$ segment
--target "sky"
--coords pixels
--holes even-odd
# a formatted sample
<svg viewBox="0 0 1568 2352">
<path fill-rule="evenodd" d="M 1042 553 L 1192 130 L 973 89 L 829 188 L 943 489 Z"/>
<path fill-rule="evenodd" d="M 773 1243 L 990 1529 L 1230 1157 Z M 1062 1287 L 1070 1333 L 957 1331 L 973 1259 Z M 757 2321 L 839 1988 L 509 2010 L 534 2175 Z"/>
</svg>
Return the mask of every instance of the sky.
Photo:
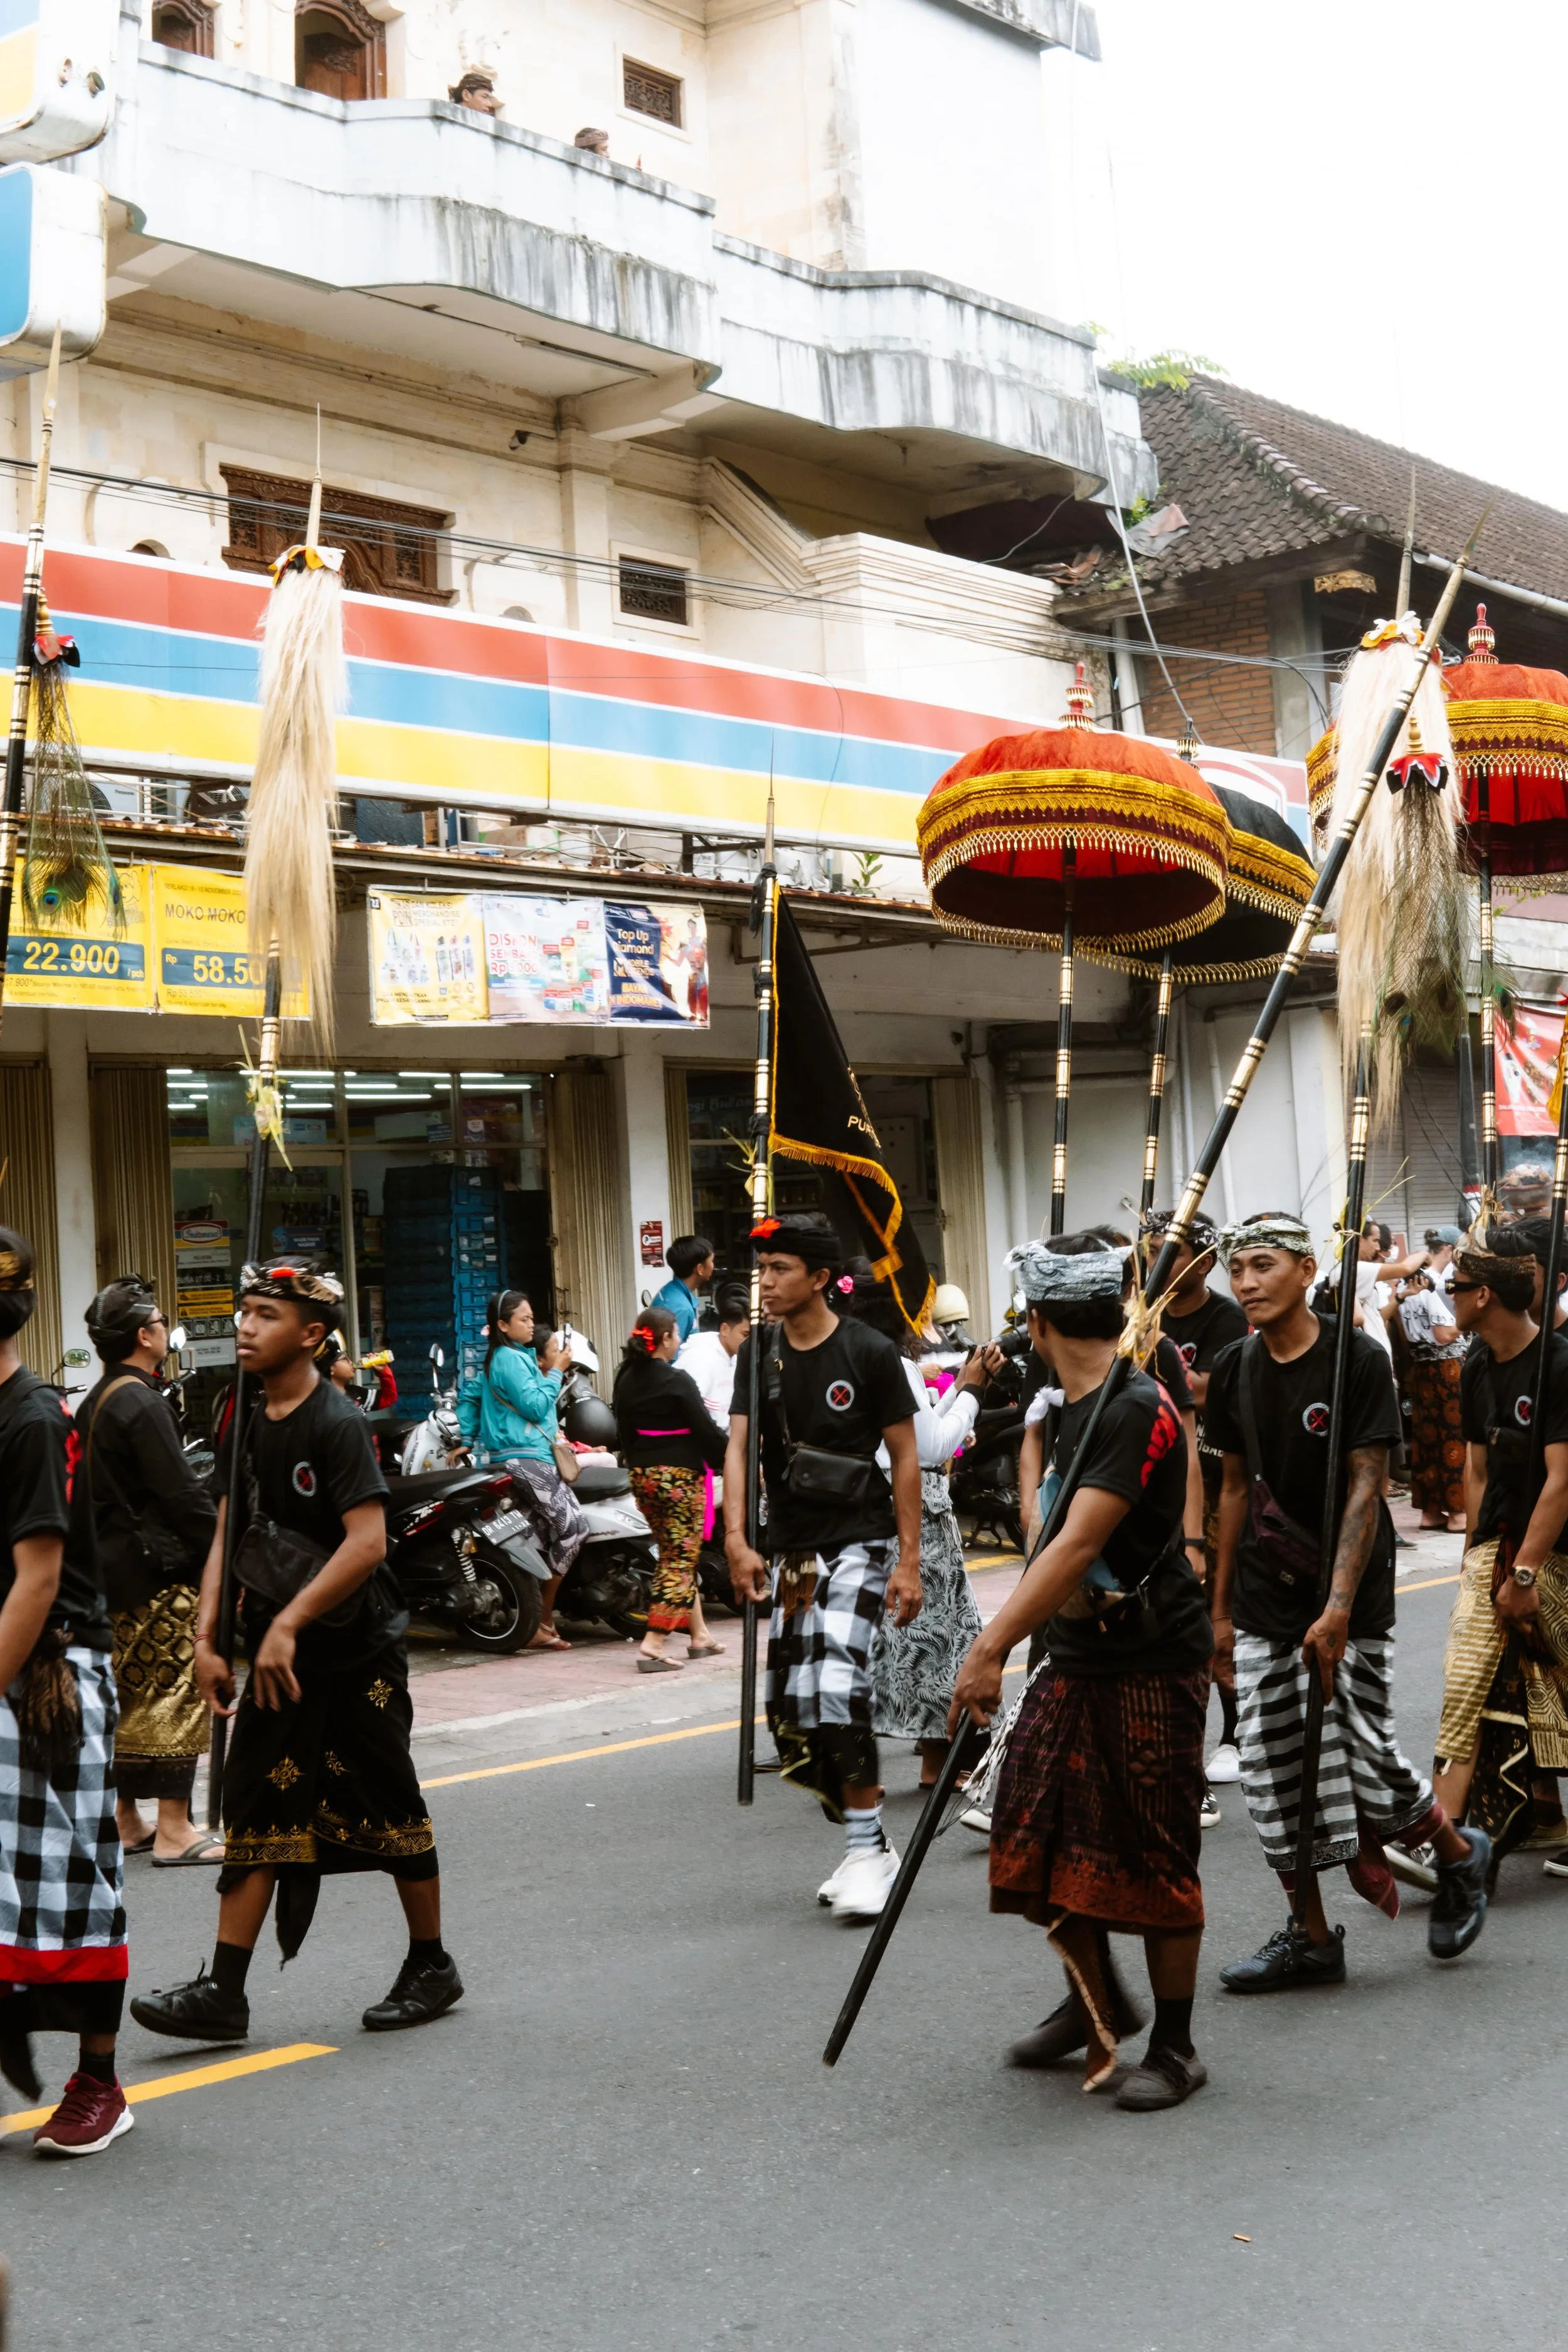
<svg viewBox="0 0 1568 2352">
<path fill-rule="evenodd" d="M 1563 109 L 1568 98 L 1568 7 L 1560 0 L 1095 0 L 1104 63 L 1047 66 L 1047 107 L 1053 110 L 1057 313 L 1104 327 L 1108 354 L 1180 349 L 1211 358 L 1230 379 L 1568 510 L 1568 273 L 1564 269 Z"/>
</svg>

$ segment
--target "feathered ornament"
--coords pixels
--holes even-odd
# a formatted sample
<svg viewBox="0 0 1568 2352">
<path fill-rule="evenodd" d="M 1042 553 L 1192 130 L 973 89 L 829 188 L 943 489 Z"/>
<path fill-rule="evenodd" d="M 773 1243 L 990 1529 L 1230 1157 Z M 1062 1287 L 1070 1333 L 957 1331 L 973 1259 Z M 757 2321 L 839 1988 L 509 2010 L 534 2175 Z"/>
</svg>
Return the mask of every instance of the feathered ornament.
<svg viewBox="0 0 1568 2352">
<path fill-rule="evenodd" d="M 123 894 L 100 830 L 70 712 L 66 678 L 68 669 L 79 667 L 80 655 L 73 638 L 55 632 L 40 591 L 37 628 L 31 647 L 33 761 L 20 893 L 26 921 L 33 929 L 84 929 L 95 899 L 102 899 L 114 936 L 125 929 Z"/>
<path fill-rule="evenodd" d="M 1364 1025 L 1371 1024 L 1373 1117 L 1380 1132 L 1393 1125 L 1404 1067 L 1418 1045 L 1451 1052 L 1465 1011 L 1463 888 L 1458 849 L 1462 811 L 1439 669 L 1428 662 L 1405 723 L 1349 854 L 1331 912 L 1337 928 L 1342 1053 L 1347 1089 L 1352 1085 L 1357 1045 Z M 1421 644 L 1421 627 L 1412 614 L 1369 631 L 1345 674 L 1339 713 L 1330 837 L 1356 797 L 1382 727 L 1410 673 L 1412 651 Z"/>
<path fill-rule="evenodd" d="M 335 728 L 346 685 L 342 625 L 342 551 L 317 546 L 322 483 L 317 469 L 305 541 L 280 553 L 271 567 L 274 584 L 265 618 L 261 661 L 261 719 L 249 798 L 244 872 L 251 949 L 259 959 L 278 954 L 289 985 L 303 985 L 323 1051 L 331 1044 L 336 904 L 331 839 L 337 787 Z"/>
</svg>

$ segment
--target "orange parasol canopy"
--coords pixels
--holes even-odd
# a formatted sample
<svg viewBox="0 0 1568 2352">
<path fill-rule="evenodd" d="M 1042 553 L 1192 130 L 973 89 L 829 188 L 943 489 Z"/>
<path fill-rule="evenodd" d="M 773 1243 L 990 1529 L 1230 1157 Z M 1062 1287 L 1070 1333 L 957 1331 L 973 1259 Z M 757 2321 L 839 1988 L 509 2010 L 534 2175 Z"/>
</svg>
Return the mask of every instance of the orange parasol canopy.
<svg viewBox="0 0 1568 2352">
<path fill-rule="evenodd" d="M 1557 883 L 1568 870 L 1568 678 L 1560 672 L 1500 663 L 1493 656 L 1494 636 L 1481 604 L 1469 635 L 1469 659 L 1444 672 L 1448 721 L 1463 791 L 1467 824 L 1488 826 L 1493 875 Z"/>
</svg>

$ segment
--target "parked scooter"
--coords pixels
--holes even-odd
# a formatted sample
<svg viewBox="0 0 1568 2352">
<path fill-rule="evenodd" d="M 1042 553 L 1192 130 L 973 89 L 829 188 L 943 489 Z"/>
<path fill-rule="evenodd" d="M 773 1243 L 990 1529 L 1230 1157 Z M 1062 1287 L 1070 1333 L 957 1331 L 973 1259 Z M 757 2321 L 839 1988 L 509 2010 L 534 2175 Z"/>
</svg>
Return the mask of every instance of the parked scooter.
<svg viewBox="0 0 1568 2352">
<path fill-rule="evenodd" d="M 973 1537 L 988 1534 L 994 1540 L 1024 1550 L 1024 1535 L 1020 1514 L 1018 1463 L 1024 1423 L 1022 1355 L 1028 1351 L 1027 1335 L 1010 1335 L 1002 1342 L 1006 1359 L 997 1374 L 984 1387 L 971 1439 L 952 1465 L 951 1491 L 953 1511 L 971 1522 Z"/>
<path fill-rule="evenodd" d="M 510 1472 L 453 1466 L 389 1478 L 387 1559 L 410 1610 L 450 1625 L 470 1647 L 510 1654 L 526 1646 L 540 1628 L 548 1570 L 524 1513 L 515 1507 Z"/>
</svg>

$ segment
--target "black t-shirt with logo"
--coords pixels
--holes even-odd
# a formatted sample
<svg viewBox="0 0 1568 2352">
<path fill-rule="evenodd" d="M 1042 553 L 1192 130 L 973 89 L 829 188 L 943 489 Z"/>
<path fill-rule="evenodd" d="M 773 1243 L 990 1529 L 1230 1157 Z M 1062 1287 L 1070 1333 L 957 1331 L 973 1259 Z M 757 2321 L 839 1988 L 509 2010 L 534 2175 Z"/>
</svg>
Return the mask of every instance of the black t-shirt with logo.
<svg viewBox="0 0 1568 2352">
<path fill-rule="evenodd" d="M 69 1528 L 69 1483 L 79 1456 L 79 1441 L 58 1392 L 24 1367 L 0 1385 L 0 1603 L 9 1594 L 16 1578 L 13 1545 L 30 1537 L 66 1537 Z M 67 1557 L 62 1565 L 59 1585 L 45 1622 L 48 1630 L 67 1629 L 72 1640 L 102 1651 L 112 1647 L 112 1629 L 101 1592 L 91 1571 Z"/>
<path fill-rule="evenodd" d="M 1258 1339 L 1255 1411 L 1263 1476 L 1281 1509 L 1316 1538 L 1322 1526 L 1336 1319 L 1320 1317 L 1317 1339 L 1302 1355 L 1278 1364 Z M 1285 1588 L 1251 1556 L 1246 1536 L 1238 1546 L 1231 1601 L 1232 1619 L 1237 1630 L 1276 1640 L 1295 1640 L 1304 1633 L 1319 1614 L 1316 1587 Z M 1344 1451 L 1400 1443 L 1401 1421 L 1388 1354 L 1358 1328 L 1352 1336 Z M 1394 1620 L 1393 1526 L 1384 1505 L 1379 1502 L 1373 1547 L 1352 1608 L 1351 1638 L 1376 1638 L 1391 1632 Z M 1255 1342 L 1246 1339 L 1223 1349 L 1211 1371 L 1205 1412 L 1206 1435 L 1222 1454 L 1246 1457 L 1246 1445 L 1237 1401 L 1243 1360 Z"/>
<path fill-rule="evenodd" d="M 897 1533 L 890 1483 L 873 1460 L 868 1500 L 857 1507 L 799 1498 L 786 1484 L 787 1453 L 781 1416 L 767 1402 L 768 1360 L 775 1349 L 781 1360 L 783 1417 L 793 1443 L 839 1454 L 874 1458 L 886 1427 L 912 1419 L 916 1409 L 899 1349 L 890 1339 L 863 1324 L 846 1320 L 816 1348 L 793 1348 L 782 1327 L 765 1327 L 761 1377 L 762 1454 L 767 1512 L 766 1548 L 774 1553 L 835 1550 L 847 1543 L 886 1540 Z M 749 1395 L 751 1336 L 736 1355 L 732 1410 L 744 1414 Z"/>
<path fill-rule="evenodd" d="M 365 1417 L 329 1381 L 319 1378 L 315 1389 L 292 1412 L 273 1421 L 258 1402 L 247 1435 L 260 1514 L 329 1552 L 344 1541 L 344 1515 L 356 1506 L 388 1495 Z M 399 1640 L 406 1631 L 407 1615 L 391 1572 L 383 1562 L 365 1582 L 360 1611 L 348 1624 L 337 1628 L 311 1622 L 299 1635 L 299 1662 L 340 1670 Z M 275 1611 L 253 1594 L 245 1594 L 244 1626 L 251 1652 Z M 227 1447 L 222 1449 L 215 1485 L 220 1493 L 226 1489 L 229 1463 Z M 248 1513 L 242 1482 L 239 1528 L 240 1533 Z"/>
<path fill-rule="evenodd" d="M 1129 1509 L 1106 1541 L 1100 1559 L 1127 1599 L 1097 1614 L 1082 1614 L 1076 1601 L 1048 1622 L 1046 1637 L 1054 1666 L 1064 1674 L 1091 1675 L 1184 1672 L 1201 1666 L 1212 1654 L 1212 1633 L 1200 1584 L 1180 1547 L 1187 1471 L 1186 1436 L 1173 1400 L 1148 1374 L 1132 1373 L 1103 1414 L 1083 1466 L 1079 1486 L 1104 1490 L 1128 1502 Z M 1050 1468 L 1065 1475 L 1087 1433 L 1098 1390 L 1062 1407 Z"/>
<path fill-rule="evenodd" d="M 1531 1514 L 1528 1483 L 1531 1428 L 1539 1360 L 1539 1336 L 1518 1354 L 1500 1363 L 1483 1342 L 1473 1345 L 1463 1362 L 1460 1388 L 1462 1433 L 1467 1443 L 1487 1446 L 1488 1479 L 1476 1524 L 1475 1541 L 1485 1541 L 1507 1533 L 1516 1546 L 1523 1538 Z M 1546 1444 L 1568 1443 L 1568 1337 L 1553 1335 L 1547 1402 Z M 1551 1549 L 1563 1549 L 1561 1533 Z"/>
<path fill-rule="evenodd" d="M 1172 1341 L 1186 1372 L 1208 1376 L 1221 1349 L 1247 1334 L 1247 1318 L 1234 1299 L 1210 1290 L 1202 1304 L 1189 1314 L 1179 1315 L 1167 1307 L 1163 1319 L 1163 1335 Z M 1222 1474 L 1221 1454 L 1205 1436 L 1204 1413 L 1198 1411 L 1200 1467 L 1209 1501 L 1216 1496 Z"/>
<path fill-rule="evenodd" d="M 1151 1368 L 1154 1377 L 1167 1391 L 1179 1415 L 1194 1410 L 1194 1402 L 1185 1374 L 1183 1359 L 1175 1344 L 1162 1333 Z M 1026 1363 L 1020 1401 L 1026 1406 L 1044 1384 L 1057 1385 L 1052 1369 L 1036 1349 L 1032 1349 Z"/>
</svg>

